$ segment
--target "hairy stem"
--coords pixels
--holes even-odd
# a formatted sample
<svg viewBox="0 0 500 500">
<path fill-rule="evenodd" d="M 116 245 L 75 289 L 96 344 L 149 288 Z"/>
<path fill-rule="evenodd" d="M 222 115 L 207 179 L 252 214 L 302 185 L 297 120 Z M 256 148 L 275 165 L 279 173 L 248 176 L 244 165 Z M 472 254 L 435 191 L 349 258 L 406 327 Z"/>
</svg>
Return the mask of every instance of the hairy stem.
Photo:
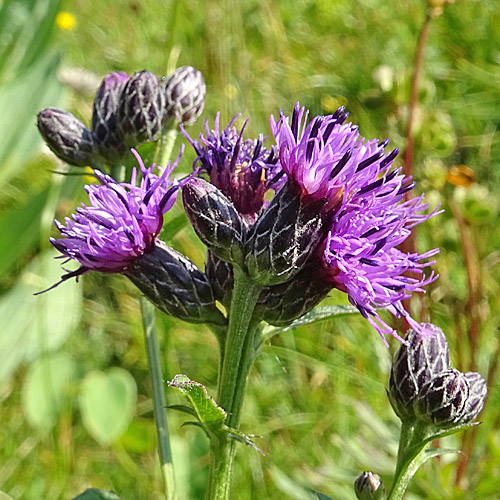
<svg viewBox="0 0 500 500">
<path fill-rule="evenodd" d="M 222 366 L 218 383 L 218 394 L 217 401 L 228 413 L 226 424 L 233 429 L 238 427 L 246 384 L 247 377 L 253 361 L 255 341 L 252 320 L 254 310 L 260 291 L 261 287 L 252 282 L 242 270 L 235 266 L 234 271 L 234 283 L 223 357 Z M 207 500 L 227 500 L 229 496 L 230 486 L 235 450 L 235 441 L 229 438 L 222 441 L 212 441 L 211 446 L 211 459 L 208 495 Z"/>
<path fill-rule="evenodd" d="M 426 438 L 428 434 L 428 430 L 425 426 L 410 424 L 403 422 L 401 430 L 396 470 L 392 487 L 386 499 L 387 500 L 401 500 L 411 479 L 425 460 L 423 458 L 423 453 L 426 447 Z"/>
</svg>

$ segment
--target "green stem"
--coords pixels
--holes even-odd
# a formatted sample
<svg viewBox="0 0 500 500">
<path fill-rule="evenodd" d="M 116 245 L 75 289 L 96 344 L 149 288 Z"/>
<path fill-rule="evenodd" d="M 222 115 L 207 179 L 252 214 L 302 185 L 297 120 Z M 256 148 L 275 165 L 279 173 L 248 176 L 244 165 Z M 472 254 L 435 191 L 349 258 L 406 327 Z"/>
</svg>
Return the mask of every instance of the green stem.
<svg viewBox="0 0 500 500">
<path fill-rule="evenodd" d="M 250 370 L 256 357 L 260 339 L 261 329 L 251 324 L 243 348 L 239 369 L 238 378 L 236 383 L 231 415 L 228 421 L 228 425 L 233 428 L 237 428 L 239 425 L 240 415 L 244 397 L 246 390 L 247 381 Z"/>
<path fill-rule="evenodd" d="M 218 402 L 228 413 L 228 424 L 232 421 L 231 415 L 233 411 L 233 403 L 240 366 L 240 362 L 243 356 L 243 349 L 251 322 L 255 306 L 260 292 L 261 286 L 254 283 L 248 277 L 240 268 L 234 265 L 234 283 L 230 310 L 229 319 L 221 377 L 218 386 Z"/>
<path fill-rule="evenodd" d="M 162 134 L 160 146 L 159 157 L 159 165 L 165 167 L 167 163 L 170 159 L 172 152 L 178 133 L 177 125 L 175 128 L 169 128 Z"/>
<path fill-rule="evenodd" d="M 428 433 L 428 427 L 421 425 L 403 423 L 401 430 L 396 470 L 392 487 L 386 500 L 401 500 L 405 492 L 410 481 L 418 469 L 425 461 L 424 453 L 426 448 Z"/>
<path fill-rule="evenodd" d="M 162 369 L 155 320 L 155 307 L 145 298 L 141 296 L 141 308 L 150 374 L 152 382 L 153 390 L 154 413 L 159 446 L 160 463 L 164 482 L 165 494 L 167 500 L 176 500 L 177 496 L 174 472 L 169 437 L 164 390 Z"/>
<path fill-rule="evenodd" d="M 125 165 L 119 164 L 112 164 L 110 170 L 110 174 L 113 179 L 117 182 L 123 182 L 125 181 L 125 177 L 126 169 Z"/>
<path fill-rule="evenodd" d="M 218 394 L 217 401 L 228 413 L 226 424 L 233 429 L 238 427 L 246 384 L 247 377 L 254 358 L 255 332 L 252 323 L 253 312 L 262 286 L 256 284 L 238 267 L 234 265 L 234 282 L 229 317 L 229 323 L 227 331 L 221 372 L 218 383 Z M 211 459 L 209 485 L 207 496 L 207 500 L 227 500 L 229 496 L 231 478 L 235 452 L 235 441 L 228 438 L 223 441 L 212 441 L 211 446 Z"/>
</svg>

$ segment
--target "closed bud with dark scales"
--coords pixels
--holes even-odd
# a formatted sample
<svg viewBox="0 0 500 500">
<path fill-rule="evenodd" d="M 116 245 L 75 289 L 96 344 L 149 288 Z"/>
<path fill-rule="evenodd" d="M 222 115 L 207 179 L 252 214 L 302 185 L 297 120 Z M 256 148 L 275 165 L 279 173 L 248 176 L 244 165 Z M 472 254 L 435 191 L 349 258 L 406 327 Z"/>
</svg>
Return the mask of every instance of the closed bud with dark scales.
<svg viewBox="0 0 500 500">
<path fill-rule="evenodd" d="M 453 425 L 461 421 L 467 406 L 467 401 L 469 397 L 469 386 L 463 373 L 455 369 L 451 369 L 439 374 L 434 377 L 421 388 L 413 404 L 417 418 L 421 421 L 444 427 Z"/>
<path fill-rule="evenodd" d="M 239 214 L 233 204 L 217 187 L 201 178 L 193 178 L 183 187 L 182 192 L 183 201 L 186 213 L 195 231 L 204 244 L 218 257 L 225 261 L 243 265 L 243 241 L 245 228 Z"/>
<path fill-rule="evenodd" d="M 124 143 L 120 133 L 117 129 L 117 117 L 116 115 L 124 87 L 130 76 L 123 72 L 114 72 L 105 76 L 95 95 L 93 106 L 93 110 L 91 124 L 92 130 L 98 142 L 99 150 L 102 156 L 107 159 L 112 161 L 120 159 L 128 150 Z"/>
<path fill-rule="evenodd" d="M 154 305 L 167 314 L 191 323 L 212 323 L 220 325 L 226 324 L 226 320 L 216 306 L 213 292 L 207 277 L 192 261 L 183 255 L 159 241 L 157 241 L 154 247 L 140 258 L 134 261 L 124 273 L 145 295 Z"/>
<path fill-rule="evenodd" d="M 39 131 L 49 148 L 62 160 L 74 166 L 86 166 L 92 164 L 97 155 L 97 145 L 94 137 L 91 131 L 78 119 L 71 113 L 53 108 L 46 108 L 38 113 L 37 122 L 37 126 Z"/>
<path fill-rule="evenodd" d="M 205 264 L 205 272 L 213 290 L 215 298 L 227 308 L 229 309 L 234 281 L 233 269 L 231 264 L 222 260 L 217 257 L 208 249 Z"/>
<path fill-rule="evenodd" d="M 468 372 L 464 374 L 469 386 L 469 397 L 467 401 L 462 420 L 465 423 L 469 422 L 475 419 L 479 414 L 482 411 L 488 391 L 485 379 L 477 372 Z"/>
<path fill-rule="evenodd" d="M 354 488 L 356 496 L 359 500 L 382 500 L 385 493 L 385 488 L 379 475 L 371 472 L 363 472 L 356 480 L 354 483 Z"/>
<path fill-rule="evenodd" d="M 165 107 L 165 98 L 158 81 L 157 77 L 152 73 L 148 71 L 142 71 L 134 74 L 126 83 L 121 96 L 119 106 L 117 112 L 117 128 L 123 139 L 125 144 L 129 147 L 134 147 L 145 142 L 154 142 L 159 138 L 162 128 L 162 123 Z"/>
<path fill-rule="evenodd" d="M 332 283 L 322 278 L 323 270 L 314 265 L 305 265 L 307 266 L 289 281 L 278 285 L 265 287 L 262 291 L 259 297 L 256 308 L 256 314 L 268 323 L 277 326 L 286 326 L 310 311 L 324 299 L 332 289 Z"/>
<path fill-rule="evenodd" d="M 440 328 L 431 324 L 425 324 L 421 326 L 435 335 L 424 337 L 413 330 L 409 330 L 406 339 L 406 343 L 401 345 L 392 364 L 389 386 L 389 392 L 394 409 L 400 418 L 415 417 L 412 403 L 421 388 L 438 374 L 449 369 L 450 365 L 449 349 L 445 336 Z"/>
<path fill-rule="evenodd" d="M 321 213 L 322 200 L 309 203 L 301 199 L 299 188 L 295 182 L 290 181 L 277 193 L 265 210 L 250 229 L 248 239 L 246 243 L 246 264 L 249 274 L 255 282 L 264 285 L 275 285 L 288 281 L 302 269 L 324 237 L 326 229 Z"/>
<path fill-rule="evenodd" d="M 170 75 L 162 85 L 163 91 L 166 101 L 165 108 L 164 121 L 167 122 L 174 120 L 181 124 L 188 125 L 194 124 L 202 112 L 205 104 L 206 86 L 202 73 L 193 67 L 189 66 L 179 67 L 172 75 Z"/>
</svg>

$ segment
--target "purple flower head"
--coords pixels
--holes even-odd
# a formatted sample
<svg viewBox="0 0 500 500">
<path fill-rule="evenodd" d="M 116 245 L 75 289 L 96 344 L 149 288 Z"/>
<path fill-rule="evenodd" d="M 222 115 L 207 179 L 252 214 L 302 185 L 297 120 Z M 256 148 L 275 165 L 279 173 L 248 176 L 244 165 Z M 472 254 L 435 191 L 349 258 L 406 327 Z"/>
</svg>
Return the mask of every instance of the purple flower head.
<svg viewBox="0 0 500 500">
<path fill-rule="evenodd" d="M 384 149 L 389 141 L 384 141 L 380 143 L 376 140 L 366 141 L 359 134 L 357 125 L 343 123 L 349 115 L 342 106 L 333 115 L 317 116 L 308 122 L 309 111 L 297 103 L 294 109 L 291 120 L 282 113 L 277 123 L 271 115 L 271 128 L 279 149 L 279 155 L 282 167 L 288 177 L 296 181 L 302 192 L 302 197 L 312 201 L 325 200 L 324 210 L 337 209 L 361 189 L 368 186 L 367 179 L 376 179 L 382 170 L 387 170 L 399 151 L 397 149 L 385 156 Z"/>
<path fill-rule="evenodd" d="M 392 164 L 398 153 L 397 148 L 386 155 L 385 150 L 388 141 L 368 140 L 360 137 L 356 126 L 344 122 L 348 115 L 342 107 L 332 115 L 315 117 L 308 123 L 308 111 L 296 104 L 291 120 L 283 115 L 277 123 L 271 117 L 271 125 L 278 145 L 281 164 L 288 177 L 297 183 L 305 200 L 324 200 L 324 209 L 329 225 L 328 235 L 318 250 L 327 278 L 339 289 L 348 294 L 349 301 L 355 306 L 385 340 L 384 335 L 390 334 L 403 341 L 392 328 L 379 317 L 377 309 L 384 308 L 397 317 L 404 316 L 413 329 L 422 335 L 431 334 L 410 317 L 403 307 L 402 300 L 410 297 L 412 292 L 422 292 L 424 287 L 439 277 L 433 273 L 425 277 L 422 269 L 434 263 L 424 261 L 437 254 L 438 248 L 422 254 L 407 254 L 397 248 L 411 233 L 411 228 L 435 215 L 438 209 L 429 214 L 422 214 L 428 207 L 422 196 L 405 202 L 403 196 L 415 186 L 411 178 L 405 177 L 400 168 L 393 169 Z"/>
<path fill-rule="evenodd" d="M 195 150 L 197 155 L 195 165 L 199 162 L 201 172 L 206 172 L 210 178 L 210 182 L 223 192 L 234 204 L 239 213 L 251 221 L 259 214 L 264 204 L 264 196 L 269 189 L 278 190 L 284 183 L 286 179 L 283 174 L 273 147 L 270 152 L 263 145 L 265 138 L 262 134 L 255 140 L 248 139 L 243 140 L 242 136 L 248 120 L 244 124 L 240 132 L 233 125 L 239 115 L 235 116 L 224 130 L 220 131 L 219 126 L 220 112 L 215 118 L 215 129 L 210 131 L 207 120 L 205 124 L 205 137 L 201 133 L 198 140 L 194 140 L 182 129 L 184 134 Z"/>
<path fill-rule="evenodd" d="M 65 218 L 65 224 L 54 221 L 62 236 L 60 239 L 50 238 L 51 243 L 64 255 L 79 262 L 81 266 L 78 270 L 63 276 L 62 280 L 93 270 L 109 273 L 120 273 L 125 271 L 134 261 L 152 248 L 163 224 L 163 216 L 174 204 L 179 186 L 185 183 L 170 180 L 170 175 L 182 156 L 183 149 L 175 162 L 162 169 L 158 169 L 158 176 L 154 171 L 155 165 L 147 169 L 137 152 L 132 150 L 138 161 L 142 179 L 138 179 L 138 169 L 133 169 L 130 183 L 119 183 L 109 176 L 97 170 L 93 172 L 102 185 L 87 185 L 85 189 L 89 196 L 90 205 L 77 208 L 71 218 Z"/>
</svg>

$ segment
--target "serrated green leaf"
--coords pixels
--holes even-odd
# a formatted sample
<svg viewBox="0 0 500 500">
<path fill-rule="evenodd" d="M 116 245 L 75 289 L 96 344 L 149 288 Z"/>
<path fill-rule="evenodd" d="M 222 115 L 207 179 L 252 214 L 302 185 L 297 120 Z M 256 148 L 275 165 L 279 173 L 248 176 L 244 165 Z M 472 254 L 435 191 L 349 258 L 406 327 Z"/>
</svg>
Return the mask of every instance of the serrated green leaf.
<svg viewBox="0 0 500 500">
<path fill-rule="evenodd" d="M 235 429 L 231 428 L 224 424 L 227 414 L 208 393 L 205 387 L 201 384 L 191 380 L 185 375 L 180 374 L 175 376 L 173 380 L 167 384 L 176 389 L 190 401 L 191 406 L 179 405 L 175 405 L 170 407 L 184 412 L 197 418 L 197 422 L 188 421 L 182 424 L 196 426 L 202 428 L 210 439 L 213 436 L 234 439 L 245 444 L 262 453 L 262 452 L 252 441 L 247 435 Z"/>
<path fill-rule="evenodd" d="M 264 329 L 262 337 L 264 341 L 267 340 L 273 336 L 286 331 L 322 320 L 331 319 L 353 314 L 359 313 L 358 309 L 349 305 L 336 305 L 332 306 L 324 306 L 318 307 L 293 322 L 289 325 L 284 327 L 275 327 L 269 326 Z"/>
<path fill-rule="evenodd" d="M 83 380 L 79 402 L 84 425 L 88 431 L 100 444 L 105 445 L 112 443 L 122 436 L 134 416 L 137 396 L 137 389 L 135 381 L 130 373 L 121 368 L 113 368 L 106 372 L 91 372 Z"/>
<path fill-rule="evenodd" d="M 31 425 L 43 429 L 51 429 L 56 423 L 59 415 L 75 377 L 76 365 L 68 353 L 59 353 L 45 358 L 41 358 L 32 364 L 24 381 L 22 392 L 22 404 L 24 414 Z"/>
<path fill-rule="evenodd" d="M 112 492 L 106 491 L 99 489 L 95 488 L 91 488 L 86 490 L 81 494 L 70 500 L 122 500 L 117 495 Z"/>
<path fill-rule="evenodd" d="M 201 424 L 209 430 L 216 431 L 221 429 L 227 414 L 223 408 L 219 406 L 209 394 L 204 386 L 198 382 L 192 381 L 185 375 L 178 374 L 174 378 L 168 385 L 175 388 L 182 394 L 188 398 L 195 413 L 196 417 Z"/>
</svg>

